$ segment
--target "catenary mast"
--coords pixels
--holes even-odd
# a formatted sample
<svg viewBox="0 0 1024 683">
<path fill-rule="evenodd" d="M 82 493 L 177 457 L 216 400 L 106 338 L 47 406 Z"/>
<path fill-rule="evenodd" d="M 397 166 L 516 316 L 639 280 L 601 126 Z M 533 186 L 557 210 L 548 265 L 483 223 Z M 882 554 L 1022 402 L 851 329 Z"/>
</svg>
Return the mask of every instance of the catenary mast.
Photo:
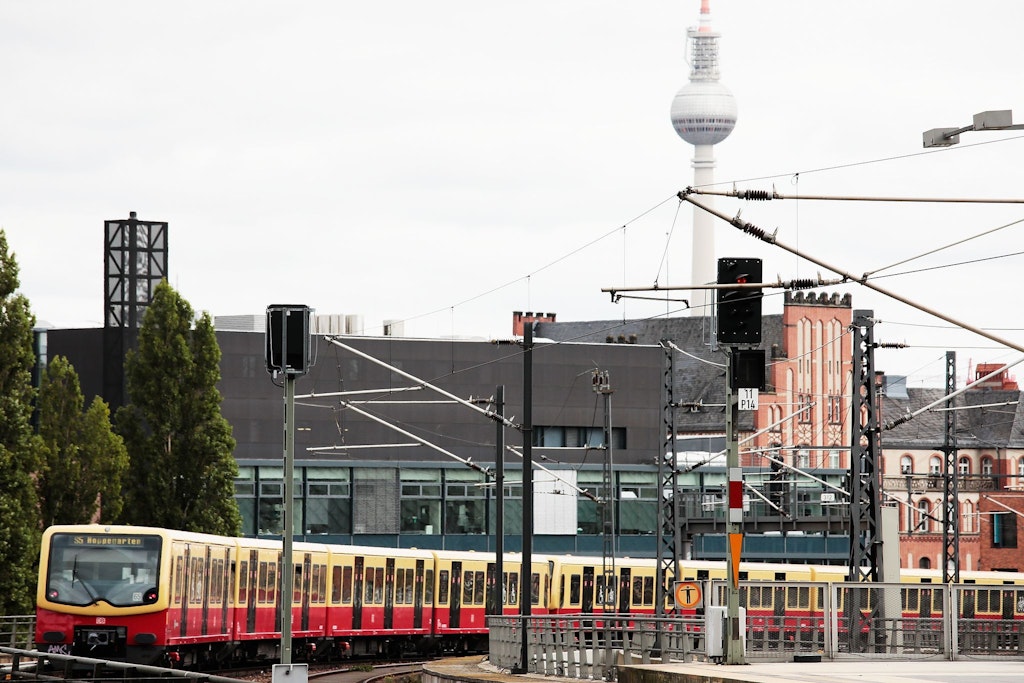
<svg viewBox="0 0 1024 683">
<path fill-rule="evenodd" d="M 686 142 L 694 145 L 695 153 L 692 162 L 695 187 L 706 187 L 713 184 L 715 163 L 713 146 L 728 137 L 735 125 L 737 118 L 737 107 L 735 99 L 730 90 L 719 82 L 718 33 L 712 31 L 709 0 L 702 0 L 699 26 L 687 28 L 688 58 L 690 69 L 689 82 L 676 93 L 671 108 L 671 121 L 678 135 Z M 694 206 L 693 217 L 692 260 L 691 277 L 693 285 L 701 285 L 715 282 L 717 277 L 714 243 L 714 215 Z M 714 298 L 709 290 L 693 290 L 689 298 L 692 315 L 710 316 Z"/>
</svg>

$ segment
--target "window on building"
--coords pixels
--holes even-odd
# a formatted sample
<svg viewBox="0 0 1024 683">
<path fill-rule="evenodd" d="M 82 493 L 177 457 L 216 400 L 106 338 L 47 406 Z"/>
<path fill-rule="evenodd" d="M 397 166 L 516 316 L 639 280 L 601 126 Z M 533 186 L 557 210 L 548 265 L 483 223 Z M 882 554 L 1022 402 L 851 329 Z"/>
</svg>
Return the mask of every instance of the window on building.
<svg viewBox="0 0 1024 683">
<path fill-rule="evenodd" d="M 1008 511 L 1004 512 L 1003 511 L 991 513 L 992 523 L 991 525 L 992 533 L 991 539 L 993 548 L 1017 548 L 1017 515 Z"/>
<path fill-rule="evenodd" d="M 538 426 L 533 429 L 533 446 L 541 448 L 574 448 L 587 447 L 598 448 L 604 446 L 604 432 L 603 427 L 555 426 Z M 627 448 L 626 428 L 622 427 L 613 427 L 611 435 L 613 451 Z"/>
<path fill-rule="evenodd" d="M 958 474 L 962 476 L 969 475 L 971 472 L 971 462 L 969 457 L 963 456 L 958 459 Z"/>
<path fill-rule="evenodd" d="M 938 456 L 934 455 L 930 457 L 929 464 L 929 474 L 932 476 L 940 476 L 942 473 L 942 459 Z"/>
<path fill-rule="evenodd" d="M 834 448 L 829 451 L 829 467 L 832 469 L 839 469 L 842 467 L 841 460 L 841 452 L 838 448 Z"/>
<path fill-rule="evenodd" d="M 830 424 L 840 424 L 844 421 L 845 415 L 842 406 L 843 404 L 841 396 L 830 396 L 828 400 L 828 420 Z"/>
<path fill-rule="evenodd" d="M 994 468 L 993 459 L 987 456 L 982 458 L 981 463 L 981 471 L 982 475 L 987 476 L 992 476 Z"/>
<path fill-rule="evenodd" d="M 602 531 L 601 507 L 596 502 L 584 496 L 577 496 L 577 517 L 578 533 L 599 535 Z M 577 473 L 577 487 L 597 494 L 599 498 L 604 485 L 602 472 L 595 470 L 582 470 Z"/>
<path fill-rule="evenodd" d="M 1020 457 L 1017 462 L 1017 471 L 1018 477 L 1024 477 L 1024 457 Z"/>
<path fill-rule="evenodd" d="M 618 525 L 619 533 L 645 535 L 654 533 L 657 529 L 658 497 L 657 474 L 653 473 L 623 471 L 618 474 L 619 480 L 618 513 Z"/>
<path fill-rule="evenodd" d="M 352 530 L 352 513 L 350 472 L 349 468 L 331 467 L 305 467 L 307 496 L 305 502 L 305 518 L 306 534 L 349 534 Z"/>
<path fill-rule="evenodd" d="M 798 397 L 798 423 L 810 423 L 812 420 L 811 408 L 812 398 L 809 394 L 800 394 Z"/>
<path fill-rule="evenodd" d="M 960 532 L 973 532 L 974 528 L 974 511 L 972 501 L 965 501 L 960 505 L 961 517 L 961 523 Z"/>
<path fill-rule="evenodd" d="M 403 468 L 399 470 L 401 491 L 401 533 L 441 534 L 441 469 L 432 469 Z"/>
<path fill-rule="evenodd" d="M 900 474 L 911 474 L 913 471 L 913 459 L 908 455 L 902 455 L 900 462 Z"/>
<path fill-rule="evenodd" d="M 472 470 L 453 469 L 445 471 L 445 534 L 483 534 L 486 527 L 485 511 L 486 504 L 483 474 Z"/>
<path fill-rule="evenodd" d="M 240 467 L 238 477 L 234 480 L 235 486 L 235 497 L 242 519 L 242 534 L 247 535 L 256 535 L 258 532 L 256 484 L 256 467 Z"/>
<path fill-rule="evenodd" d="M 919 568 L 924 569 L 931 569 L 931 563 L 930 558 L 926 557 L 922 557 L 919 561 Z"/>
<path fill-rule="evenodd" d="M 514 481 L 515 483 L 505 483 L 504 490 L 503 511 L 501 515 L 503 522 L 503 533 L 513 535 L 522 535 L 522 515 L 523 507 L 522 500 L 523 490 L 521 484 L 521 473 L 507 470 L 505 474 L 507 481 Z M 496 509 L 497 503 L 497 497 L 495 493 L 490 500 L 489 533 L 494 534 L 496 530 L 496 521 L 500 512 Z"/>
<path fill-rule="evenodd" d="M 811 468 L 810 457 L 810 450 L 805 444 L 797 449 L 796 456 L 797 468 L 805 470 Z"/>
<path fill-rule="evenodd" d="M 932 531 L 932 520 L 930 519 L 931 507 L 930 501 L 922 499 L 918 503 L 919 520 L 918 529 L 923 532 L 928 532 Z"/>
</svg>

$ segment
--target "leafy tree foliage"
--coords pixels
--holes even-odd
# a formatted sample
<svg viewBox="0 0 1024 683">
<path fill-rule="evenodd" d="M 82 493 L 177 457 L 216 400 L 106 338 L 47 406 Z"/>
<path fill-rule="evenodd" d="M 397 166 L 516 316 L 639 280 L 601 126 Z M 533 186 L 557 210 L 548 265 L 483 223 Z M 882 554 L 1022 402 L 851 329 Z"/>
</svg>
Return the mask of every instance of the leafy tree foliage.
<svg viewBox="0 0 1024 683">
<path fill-rule="evenodd" d="M 26 298 L 16 293 L 19 286 L 18 269 L 15 257 L 9 250 L 5 232 L 0 229 L 0 614 L 24 614 L 30 610 L 33 602 L 41 529 L 38 518 L 32 475 L 36 470 L 37 442 L 31 427 L 32 402 L 34 394 L 30 372 L 36 360 L 33 350 L 33 328 L 35 321 Z"/>
<path fill-rule="evenodd" d="M 129 462 L 123 439 L 112 431 L 109 407 L 100 397 L 96 397 L 88 409 L 84 411 L 84 399 L 77 374 L 68 360 L 58 356 L 50 361 L 41 383 L 37 406 L 41 444 L 41 467 L 36 480 L 43 525 L 101 522 L 111 522 L 117 519 L 122 509 L 121 483 Z"/>
<path fill-rule="evenodd" d="M 130 403 L 118 410 L 115 423 L 128 449 L 130 461 L 121 520 L 125 522 L 236 536 L 241 530 L 241 518 L 234 496 L 234 481 L 238 471 L 233 452 L 235 444 L 229 424 L 220 413 L 221 396 L 218 389 L 220 352 L 210 315 L 204 313 L 195 323 L 192 307 L 166 281 L 158 285 L 139 331 L 138 349 L 126 357 L 126 376 Z"/>
</svg>

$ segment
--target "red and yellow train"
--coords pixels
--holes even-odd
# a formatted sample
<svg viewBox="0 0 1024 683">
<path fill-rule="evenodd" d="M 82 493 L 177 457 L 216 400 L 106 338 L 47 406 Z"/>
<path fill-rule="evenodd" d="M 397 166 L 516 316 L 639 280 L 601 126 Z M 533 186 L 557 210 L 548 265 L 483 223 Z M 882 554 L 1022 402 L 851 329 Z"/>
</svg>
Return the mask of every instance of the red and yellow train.
<svg viewBox="0 0 1024 683">
<path fill-rule="evenodd" d="M 282 543 L 248 538 L 231 538 L 146 527 L 77 525 L 51 527 L 43 535 L 37 596 L 36 647 L 41 651 L 131 662 L 200 668 L 240 661 L 274 660 L 279 657 L 283 605 L 291 603 L 292 651 L 296 660 L 431 651 L 484 651 L 487 647 L 487 598 L 500 581 L 503 614 L 518 615 L 524 587 L 520 585 L 521 554 L 506 554 L 499 581 L 493 554 L 304 543 L 293 543 L 294 584 L 290 600 L 281 595 Z M 529 593 L 532 614 L 654 614 L 658 582 L 726 579 L 722 562 L 684 561 L 676 577 L 659 577 L 655 560 L 616 558 L 614 578 L 605 579 L 601 557 L 533 556 Z M 824 614 L 825 591 L 820 586 L 846 580 L 844 567 L 742 563 L 741 579 L 766 582 L 763 588 L 747 584 L 740 593 L 751 628 L 812 628 Z M 972 617 L 1024 618 L 1024 608 L 1002 584 L 1024 585 L 1024 574 L 961 572 L 962 582 L 979 584 L 966 608 Z M 941 592 L 927 585 L 943 580 L 934 570 L 903 570 L 902 616 L 926 618 L 941 611 Z"/>
</svg>

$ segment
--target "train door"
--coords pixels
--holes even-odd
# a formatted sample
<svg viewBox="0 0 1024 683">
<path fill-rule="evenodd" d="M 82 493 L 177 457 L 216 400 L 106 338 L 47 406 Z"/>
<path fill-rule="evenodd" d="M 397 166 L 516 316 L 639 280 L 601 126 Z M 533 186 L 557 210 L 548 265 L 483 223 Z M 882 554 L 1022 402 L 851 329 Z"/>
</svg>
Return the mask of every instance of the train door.
<svg viewBox="0 0 1024 683">
<path fill-rule="evenodd" d="M 930 618 L 932 615 L 932 589 L 923 587 L 920 592 L 919 611 L 919 616 L 922 618 Z"/>
<path fill-rule="evenodd" d="M 309 630 L 310 612 L 310 599 L 312 591 L 312 559 L 310 553 L 304 553 L 301 580 L 302 578 L 301 587 L 302 592 L 301 597 L 301 630 Z"/>
<path fill-rule="evenodd" d="M 181 564 L 181 575 L 180 579 L 182 587 L 182 591 L 181 595 L 182 599 L 180 627 L 179 633 L 183 637 L 187 635 L 188 623 L 188 617 L 190 597 L 190 581 L 191 547 L 185 544 L 183 552 L 183 561 Z"/>
<path fill-rule="evenodd" d="M 629 614 L 631 610 L 630 608 L 631 586 L 631 568 L 625 567 L 620 570 L 620 576 L 618 602 L 618 612 L 621 614 Z"/>
<path fill-rule="evenodd" d="M 413 627 L 416 629 L 421 629 L 423 625 L 424 581 L 424 574 L 425 564 L 423 560 L 416 560 L 414 591 Z"/>
<path fill-rule="evenodd" d="M 1014 619 L 1014 609 L 1015 605 L 1014 592 L 1009 590 L 1004 590 L 1002 593 L 1002 614 L 1001 618 L 1004 620 L 1010 620 Z"/>
<path fill-rule="evenodd" d="M 449 628 L 456 629 L 460 627 L 460 614 L 462 591 L 462 563 L 455 560 L 452 564 L 449 595 Z"/>
<path fill-rule="evenodd" d="M 583 568 L 581 612 L 586 613 L 593 613 L 594 609 L 594 598 L 595 574 L 593 566 L 584 566 Z"/>
<path fill-rule="evenodd" d="M 497 586 L 496 567 L 496 562 L 487 563 L 485 578 L 485 614 L 489 615 L 502 613 L 501 597 L 495 598 Z"/>
<path fill-rule="evenodd" d="M 207 545 L 205 549 L 205 556 L 203 560 L 204 564 L 198 573 L 200 581 L 197 587 L 198 597 L 201 601 L 201 635 L 207 635 L 209 626 L 209 599 L 211 592 L 212 581 L 216 580 L 212 573 L 212 546 Z"/>
<path fill-rule="evenodd" d="M 283 552 L 277 552 L 276 579 L 272 584 L 276 587 L 275 594 L 276 598 L 274 602 L 275 606 L 274 614 L 275 614 L 274 629 L 277 633 L 281 631 L 283 622 L 282 609 L 285 604 L 290 610 L 292 599 L 292 595 L 284 596 L 282 593 L 283 571 Z M 268 591 L 272 590 L 271 586 L 268 586 Z"/>
<path fill-rule="evenodd" d="M 772 589 L 773 607 L 773 613 L 775 617 L 784 617 L 786 614 L 786 606 L 787 588 L 784 586 L 777 586 Z M 748 611 L 752 605 L 748 603 L 746 606 Z"/>
<path fill-rule="evenodd" d="M 246 633 L 253 633 L 256 628 L 257 600 L 258 578 L 258 554 L 256 549 L 250 549 L 249 556 L 246 603 L 247 607 L 246 622 Z"/>
<path fill-rule="evenodd" d="M 962 612 L 963 612 L 962 617 L 968 619 L 973 619 L 976 614 L 976 591 L 972 588 L 970 589 L 966 589 L 961 592 Z"/>
<path fill-rule="evenodd" d="M 218 578 L 222 587 L 220 593 L 222 598 L 220 622 L 221 634 L 227 634 L 229 629 L 230 607 L 234 601 L 234 582 L 235 568 L 231 551 L 227 548 L 222 548 L 223 561 L 221 567 L 221 574 Z"/>
<path fill-rule="evenodd" d="M 383 628 L 389 630 L 393 628 L 394 603 L 395 575 L 395 562 L 394 558 L 386 558 L 384 596 L 384 615 Z"/>
<path fill-rule="evenodd" d="M 352 630 L 358 630 L 362 628 L 362 613 L 364 582 L 364 557 L 357 555 L 354 559 L 354 574 L 352 620 Z"/>
</svg>

